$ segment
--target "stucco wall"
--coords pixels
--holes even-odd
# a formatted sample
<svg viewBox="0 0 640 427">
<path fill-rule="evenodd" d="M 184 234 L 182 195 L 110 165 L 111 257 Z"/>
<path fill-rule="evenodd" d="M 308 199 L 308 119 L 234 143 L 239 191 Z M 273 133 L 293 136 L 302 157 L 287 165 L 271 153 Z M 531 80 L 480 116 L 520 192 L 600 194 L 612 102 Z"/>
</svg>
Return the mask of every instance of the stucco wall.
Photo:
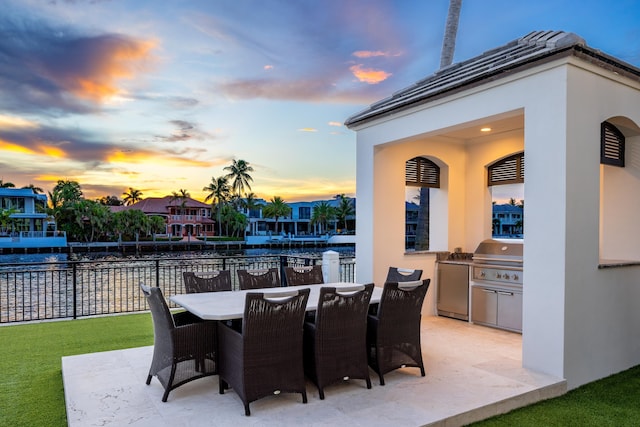
<svg viewBox="0 0 640 427">
<path fill-rule="evenodd" d="M 549 63 L 456 95 L 358 127 L 357 153 L 358 223 L 358 274 L 375 278 L 379 284 L 390 265 L 418 267 L 434 260 L 428 255 L 406 255 L 404 251 L 404 161 L 420 154 L 440 161 L 447 167 L 447 186 L 442 190 L 448 205 L 446 250 L 459 246 L 471 252 L 482 239 L 491 237 L 491 205 L 486 183 L 485 167 L 489 163 L 524 148 L 526 166 L 523 331 L 523 366 L 566 379 L 572 388 L 640 363 L 640 345 L 633 337 L 640 324 L 640 312 L 633 303 L 640 300 L 640 267 L 598 270 L 600 238 L 600 186 L 599 141 L 600 123 L 610 117 L 621 115 L 640 123 L 640 92 L 637 84 L 607 72 L 605 78 L 594 73 L 594 67 L 571 58 L 572 66 L 562 61 Z M 506 134 L 494 139 L 456 142 L 440 138 L 449 131 L 482 123 L 484 119 L 524 113 L 524 136 Z M 636 199 L 639 189 L 629 189 Z M 626 214 L 637 217 L 637 210 Z"/>
<path fill-rule="evenodd" d="M 640 301 L 640 267 L 626 267 L 614 269 L 598 269 L 600 241 L 600 190 L 601 167 L 599 163 L 600 153 L 600 122 L 615 116 L 626 116 L 640 124 L 640 86 L 636 84 L 634 91 L 622 78 L 619 82 L 593 73 L 589 66 L 581 67 L 570 67 L 568 79 L 567 186 L 567 241 L 566 270 L 565 375 L 571 387 L 623 370 L 640 363 L 640 344 L 635 338 L 640 325 L 640 311 L 634 302 Z M 631 167 L 619 173 L 613 172 L 614 183 L 624 185 L 623 189 L 605 185 L 603 191 L 604 210 L 616 209 L 616 221 L 629 227 L 626 234 L 618 233 L 610 244 L 617 242 L 631 253 L 616 253 L 625 258 L 637 256 L 638 212 L 634 205 L 640 194 L 637 179 L 631 178 L 634 171 Z M 609 233 L 616 230 L 604 228 L 603 237 Z M 618 175 L 627 175 L 625 179 Z"/>
</svg>

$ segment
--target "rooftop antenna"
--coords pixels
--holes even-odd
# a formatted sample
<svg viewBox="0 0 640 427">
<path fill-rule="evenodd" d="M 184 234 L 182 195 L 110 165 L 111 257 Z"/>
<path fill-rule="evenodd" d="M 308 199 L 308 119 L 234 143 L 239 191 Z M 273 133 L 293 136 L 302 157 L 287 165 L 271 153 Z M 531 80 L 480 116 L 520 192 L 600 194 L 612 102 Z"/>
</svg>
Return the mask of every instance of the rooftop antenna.
<svg viewBox="0 0 640 427">
<path fill-rule="evenodd" d="M 460 12 L 462 4 L 462 0 L 449 0 L 449 7 L 444 36 L 441 54 L 440 69 L 444 68 L 452 64 L 453 60 Z"/>
</svg>

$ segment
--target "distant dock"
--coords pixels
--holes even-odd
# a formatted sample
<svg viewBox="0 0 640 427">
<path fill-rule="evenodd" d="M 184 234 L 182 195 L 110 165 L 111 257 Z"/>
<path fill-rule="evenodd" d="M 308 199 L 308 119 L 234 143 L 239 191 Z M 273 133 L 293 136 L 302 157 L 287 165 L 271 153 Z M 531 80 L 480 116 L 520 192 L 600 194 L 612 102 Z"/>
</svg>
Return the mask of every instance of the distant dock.
<svg viewBox="0 0 640 427">
<path fill-rule="evenodd" d="M 183 239 L 178 241 L 170 241 L 118 242 L 107 242 L 85 243 L 71 242 L 63 247 L 39 247 L 17 248 L 0 248 L 0 255 L 11 254 L 56 253 L 101 253 L 108 252 L 133 254 L 138 253 L 211 250 L 226 251 L 253 249 L 280 249 L 285 250 L 301 248 L 317 248 L 341 246 L 356 246 L 352 241 L 338 241 L 311 239 L 289 239 L 271 240 L 259 243 L 249 243 L 245 241 L 205 241 L 196 239 L 188 240 Z"/>
</svg>

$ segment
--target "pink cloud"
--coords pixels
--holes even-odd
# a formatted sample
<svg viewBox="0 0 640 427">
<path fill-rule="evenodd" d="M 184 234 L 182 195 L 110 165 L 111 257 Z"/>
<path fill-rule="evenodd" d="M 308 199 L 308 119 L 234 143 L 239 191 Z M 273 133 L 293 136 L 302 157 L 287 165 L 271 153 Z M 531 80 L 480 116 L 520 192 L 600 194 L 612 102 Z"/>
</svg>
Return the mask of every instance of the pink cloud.
<svg viewBox="0 0 640 427">
<path fill-rule="evenodd" d="M 350 67 L 350 70 L 353 74 L 359 81 L 364 82 L 370 84 L 377 84 L 389 78 L 393 74 L 381 70 L 377 70 L 370 68 L 363 68 L 362 64 L 357 64 Z"/>
<path fill-rule="evenodd" d="M 352 55 L 358 58 L 362 58 L 383 57 L 394 57 L 401 56 L 401 53 L 393 53 L 386 51 L 370 51 L 362 50 L 360 51 L 356 51 L 352 53 Z"/>
</svg>

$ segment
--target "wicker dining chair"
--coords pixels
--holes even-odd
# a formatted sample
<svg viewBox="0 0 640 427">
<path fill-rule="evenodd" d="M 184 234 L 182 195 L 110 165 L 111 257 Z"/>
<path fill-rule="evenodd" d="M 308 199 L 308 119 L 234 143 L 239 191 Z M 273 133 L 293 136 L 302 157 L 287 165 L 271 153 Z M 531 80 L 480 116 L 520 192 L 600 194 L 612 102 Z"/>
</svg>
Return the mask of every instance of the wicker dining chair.
<svg viewBox="0 0 640 427">
<path fill-rule="evenodd" d="M 284 271 L 287 285 L 288 286 L 319 284 L 324 284 L 322 269 L 322 265 L 312 265 L 314 266 L 294 267 L 285 267 Z"/>
<path fill-rule="evenodd" d="M 268 269 L 249 270 L 239 269 L 237 271 L 238 281 L 241 290 L 267 288 L 277 287 L 281 286 L 280 279 L 277 268 L 270 268 Z"/>
<path fill-rule="evenodd" d="M 393 267 L 389 267 L 388 273 L 385 282 L 408 282 L 420 280 L 422 275 L 423 270 L 419 269 L 410 269 Z"/>
<path fill-rule="evenodd" d="M 247 292 L 241 332 L 223 323 L 219 323 L 219 391 L 221 395 L 230 385 L 244 403 L 245 415 L 250 416 L 250 403 L 264 397 L 285 392 L 302 394 L 303 403 L 307 403 L 307 398 L 303 364 L 303 320 L 310 289 L 266 293 Z"/>
<path fill-rule="evenodd" d="M 183 272 L 183 276 L 186 293 L 217 292 L 218 291 L 231 291 L 232 289 L 231 274 L 229 270 L 215 270 L 211 272 L 197 272 L 197 276 L 195 272 Z"/>
<path fill-rule="evenodd" d="M 216 322 L 204 321 L 199 321 L 197 317 L 188 312 L 171 313 L 160 288 L 147 286 L 141 283 L 140 287 L 147 300 L 152 315 L 154 334 L 154 345 L 152 361 L 146 382 L 149 386 L 153 376 L 157 377 L 165 390 L 162 399 L 163 403 L 167 401 L 169 393 L 176 388 L 190 381 L 212 375 L 217 374 L 216 353 Z"/>
<path fill-rule="evenodd" d="M 422 357 L 420 333 L 422 305 L 430 283 L 430 278 L 421 281 L 409 282 L 385 282 L 377 314 L 367 316 L 367 347 L 368 363 L 379 376 L 381 386 L 385 384 L 383 375 L 393 370 L 404 367 L 420 367 L 421 375 L 426 376 Z"/>
<path fill-rule="evenodd" d="M 355 379 L 365 379 L 367 389 L 371 389 L 371 384 L 367 362 L 366 343 L 367 312 L 374 285 L 357 285 L 348 288 L 321 287 L 314 323 L 305 322 L 304 329 L 305 372 L 308 378 L 317 386 L 320 399 L 324 399 L 324 387 L 342 380 Z"/>
</svg>

